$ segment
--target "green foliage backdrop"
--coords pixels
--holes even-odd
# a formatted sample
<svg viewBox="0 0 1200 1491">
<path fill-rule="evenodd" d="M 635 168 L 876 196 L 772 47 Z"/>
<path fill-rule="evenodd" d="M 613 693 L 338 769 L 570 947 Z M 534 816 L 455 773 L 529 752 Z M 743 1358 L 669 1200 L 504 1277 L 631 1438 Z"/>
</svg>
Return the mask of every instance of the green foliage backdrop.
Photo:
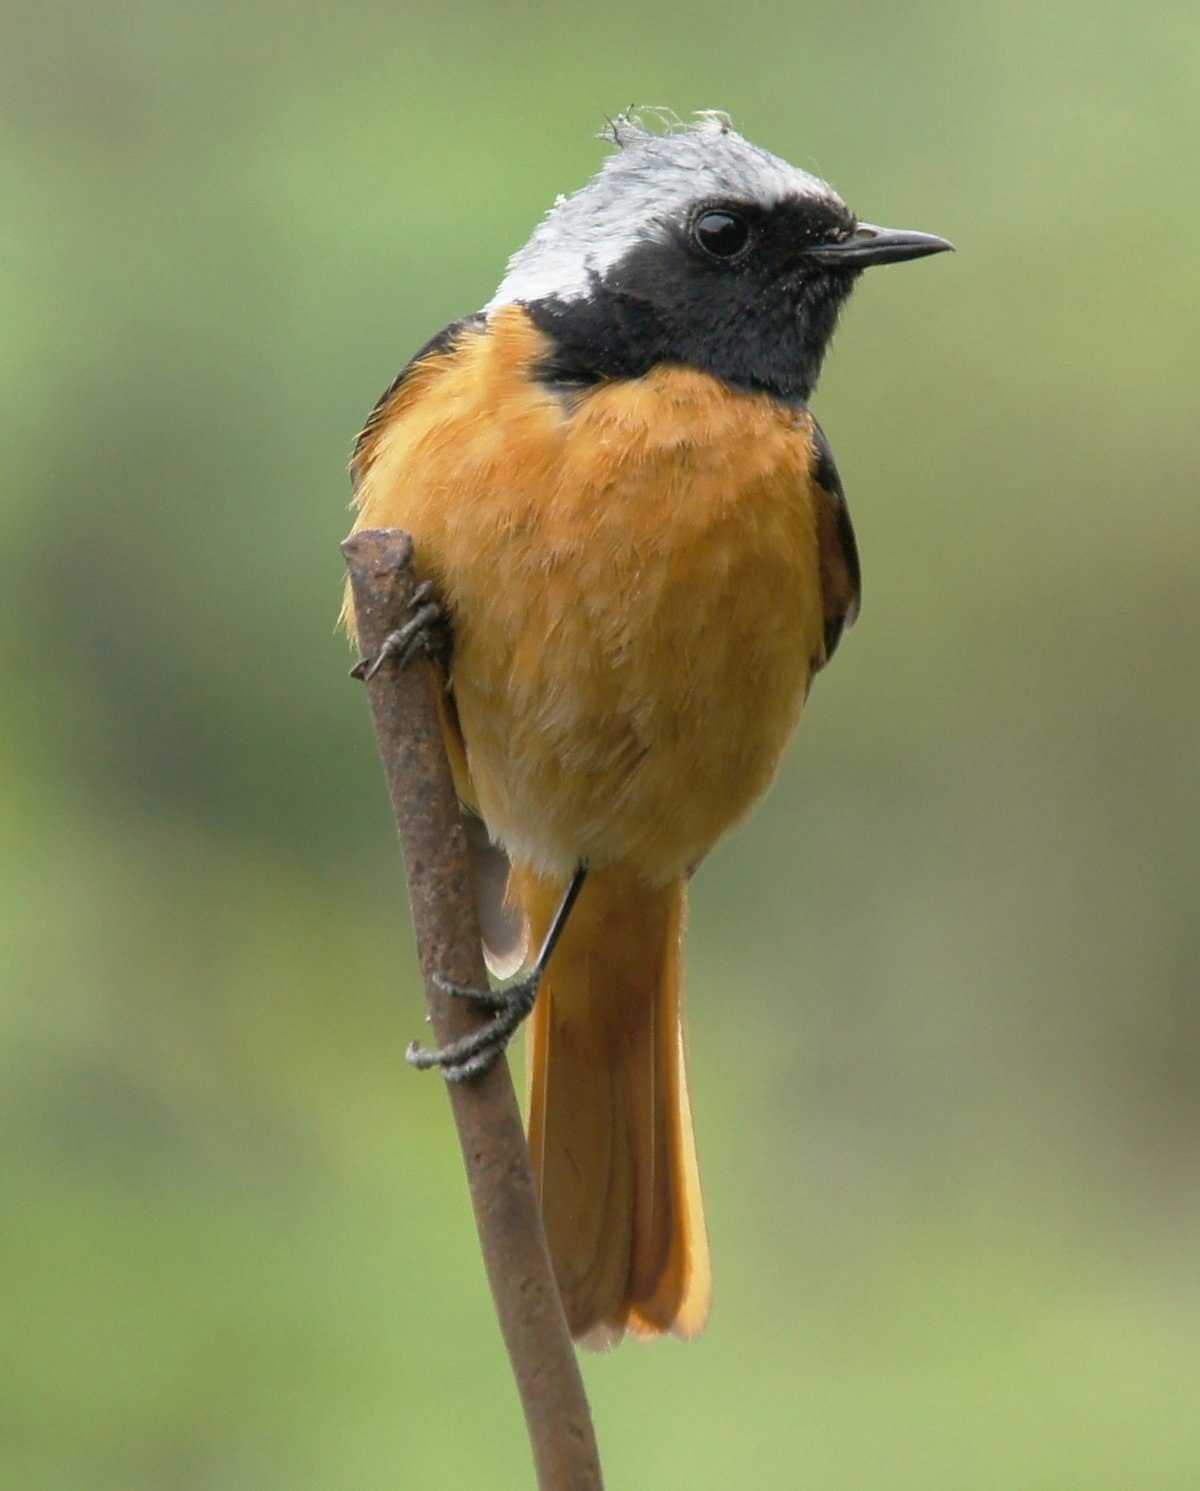
<svg viewBox="0 0 1200 1491">
<path fill-rule="evenodd" d="M 1196 473 L 1198 14 L 1189 6 L 1031 3 L 543 5 L 64 2 L 5 9 L 0 66 L 0 406 L 4 418 L 0 1092 L 3 1140 L 0 1467 L 21 1491 L 275 1491 L 529 1485 L 522 1430 L 492 1322 L 442 1094 L 401 1060 L 421 1020 L 394 845 L 364 704 L 335 634 L 349 441 L 380 388 L 427 334 L 481 303 L 543 209 L 597 167 L 600 116 L 634 102 L 729 109 L 751 137 L 832 179 L 865 217 L 948 234 L 959 255 L 870 276 L 850 309 L 815 404 L 837 451 L 865 553 L 865 614 L 814 698 L 769 806 L 716 853 L 696 884 L 690 956 L 694 1079 L 717 1272 L 714 1323 L 700 1345 L 625 1349 L 586 1364 L 612 1488 L 817 1487 L 827 1491 L 1188 1491 L 1200 1482 L 1197 1175 L 1200 534 Z"/>
</svg>

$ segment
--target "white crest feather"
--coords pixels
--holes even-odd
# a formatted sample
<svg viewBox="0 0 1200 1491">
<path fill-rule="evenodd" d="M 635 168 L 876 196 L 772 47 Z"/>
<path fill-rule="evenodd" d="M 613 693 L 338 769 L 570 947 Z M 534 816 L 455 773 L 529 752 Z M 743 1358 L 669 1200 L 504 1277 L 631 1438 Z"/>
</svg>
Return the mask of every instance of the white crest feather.
<svg viewBox="0 0 1200 1491">
<path fill-rule="evenodd" d="M 609 122 L 602 136 L 616 147 L 594 179 L 569 197 L 560 197 L 524 247 L 511 257 L 503 282 L 485 309 L 489 313 L 504 305 L 552 296 L 568 300 L 586 296 L 594 280 L 640 243 L 660 238 L 685 219 L 694 204 L 706 198 L 735 199 L 769 206 L 787 198 L 820 197 L 839 202 L 828 184 L 746 140 L 734 130 L 728 115 L 716 110 L 703 111 L 686 122 L 665 107 L 626 111 Z"/>
</svg>

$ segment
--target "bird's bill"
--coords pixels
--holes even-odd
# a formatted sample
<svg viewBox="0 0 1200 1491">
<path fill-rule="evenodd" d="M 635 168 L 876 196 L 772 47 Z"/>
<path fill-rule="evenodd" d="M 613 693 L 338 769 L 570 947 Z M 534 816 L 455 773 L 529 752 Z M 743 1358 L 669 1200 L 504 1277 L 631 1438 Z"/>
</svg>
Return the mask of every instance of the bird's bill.
<svg viewBox="0 0 1200 1491">
<path fill-rule="evenodd" d="M 891 229 L 861 222 L 854 232 L 844 240 L 816 244 L 806 250 L 806 257 L 828 268 L 861 269 L 880 264 L 895 263 L 953 250 L 954 246 L 948 240 L 934 235 L 908 230 Z"/>
</svg>

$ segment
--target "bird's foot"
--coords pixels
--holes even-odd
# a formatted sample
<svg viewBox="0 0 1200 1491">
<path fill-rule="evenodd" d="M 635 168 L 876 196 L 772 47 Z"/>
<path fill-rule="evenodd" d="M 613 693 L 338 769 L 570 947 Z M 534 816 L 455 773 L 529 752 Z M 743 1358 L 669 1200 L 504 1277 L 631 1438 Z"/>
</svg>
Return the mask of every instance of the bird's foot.
<svg viewBox="0 0 1200 1491">
<path fill-rule="evenodd" d="M 421 1069 L 440 1068 L 448 1081 L 460 1081 L 486 1071 L 504 1051 L 518 1028 L 533 1008 L 540 983 L 540 970 L 536 969 L 504 990 L 478 989 L 454 983 L 437 976 L 434 981 L 444 993 L 474 1001 L 489 1013 L 487 1022 L 468 1035 L 433 1050 L 422 1049 L 415 1041 L 405 1053 L 410 1065 Z"/>
<path fill-rule="evenodd" d="M 435 660 L 443 660 L 449 653 L 449 624 L 444 609 L 434 595 L 434 582 L 426 579 L 415 588 L 409 608 L 412 615 L 405 623 L 386 637 L 374 661 L 360 659 L 351 670 L 351 677 L 370 682 L 389 659 L 394 659 L 398 669 L 403 669 L 419 649 Z"/>
</svg>

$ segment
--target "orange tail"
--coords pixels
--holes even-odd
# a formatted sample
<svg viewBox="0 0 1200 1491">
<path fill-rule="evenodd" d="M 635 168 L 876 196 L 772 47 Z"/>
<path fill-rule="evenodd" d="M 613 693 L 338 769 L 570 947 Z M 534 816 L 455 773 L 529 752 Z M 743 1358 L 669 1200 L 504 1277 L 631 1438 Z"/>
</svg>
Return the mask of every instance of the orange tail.
<svg viewBox="0 0 1200 1491">
<path fill-rule="evenodd" d="M 530 1145 L 551 1255 L 571 1332 L 598 1350 L 617 1344 L 626 1329 L 642 1337 L 665 1332 L 689 1339 L 703 1329 L 710 1307 L 711 1275 L 686 1076 L 680 962 L 685 896 L 683 881 L 652 889 L 626 867 L 592 871 L 550 963 L 528 1024 L 529 1114 Z M 517 870 L 513 886 L 529 921 L 531 948 L 540 946 L 563 894 L 563 885 Z"/>
</svg>

